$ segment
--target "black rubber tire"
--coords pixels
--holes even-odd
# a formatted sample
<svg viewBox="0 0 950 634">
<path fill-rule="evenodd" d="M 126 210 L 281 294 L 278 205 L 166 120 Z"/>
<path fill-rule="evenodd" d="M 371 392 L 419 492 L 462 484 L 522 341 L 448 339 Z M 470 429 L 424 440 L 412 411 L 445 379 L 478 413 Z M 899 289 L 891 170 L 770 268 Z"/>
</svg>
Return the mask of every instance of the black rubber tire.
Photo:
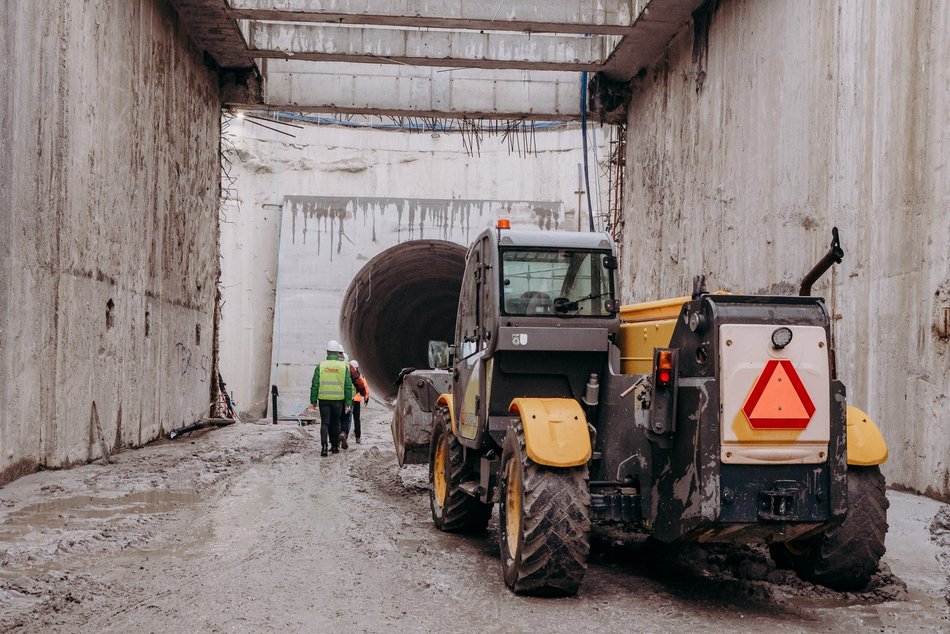
<svg viewBox="0 0 950 634">
<path fill-rule="evenodd" d="M 458 484 L 476 478 L 475 468 L 465 461 L 464 449 L 452 432 L 447 408 L 441 407 L 434 413 L 432 434 L 430 444 L 429 476 L 430 492 L 430 507 L 434 524 L 442 531 L 451 532 L 475 532 L 485 530 L 491 516 L 492 505 L 483 503 L 460 489 Z M 434 475 L 438 444 L 442 442 L 446 443 L 443 468 L 446 479 L 445 500 L 439 500 L 434 482 Z"/>
<path fill-rule="evenodd" d="M 590 548 L 590 500 L 587 465 L 567 468 L 554 468 L 536 464 L 527 457 L 521 423 L 509 428 L 504 443 L 501 463 L 498 537 L 504 580 L 514 593 L 541 596 L 566 596 L 576 594 L 585 576 Z M 507 514 L 509 489 L 508 463 L 513 461 L 520 477 L 520 517 L 516 538 L 517 546 L 514 553 L 509 547 Z"/>
<path fill-rule="evenodd" d="M 878 467 L 861 467 L 851 466 L 848 471 L 849 510 L 845 522 L 805 541 L 792 543 L 791 550 L 784 544 L 770 545 L 770 553 L 777 566 L 794 569 L 801 578 L 840 591 L 850 591 L 865 588 L 878 569 L 880 560 L 885 551 L 885 538 L 888 528 L 886 515 L 889 504 L 885 494 L 885 480 Z"/>
</svg>

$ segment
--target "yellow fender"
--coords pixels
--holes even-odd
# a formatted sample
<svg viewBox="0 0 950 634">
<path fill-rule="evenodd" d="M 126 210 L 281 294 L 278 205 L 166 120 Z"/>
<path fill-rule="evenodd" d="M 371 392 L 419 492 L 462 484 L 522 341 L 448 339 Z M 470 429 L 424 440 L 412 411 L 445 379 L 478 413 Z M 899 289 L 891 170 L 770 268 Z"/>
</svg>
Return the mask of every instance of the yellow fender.
<svg viewBox="0 0 950 634">
<path fill-rule="evenodd" d="M 454 414 L 453 399 L 453 395 L 448 393 L 442 393 L 437 400 L 437 406 L 447 406 L 450 417 L 452 434 L 457 436 L 457 428 Z"/>
<path fill-rule="evenodd" d="M 847 439 L 847 461 L 849 465 L 864 466 L 872 466 L 884 463 L 888 458 L 888 451 L 886 443 L 881 433 L 876 425 L 865 412 L 858 408 L 850 405 L 847 408 L 847 421 L 846 425 Z"/>
<path fill-rule="evenodd" d="M 510 404 L 509 413 L 518 414 L 521 418 L 525 439 L 526 451 L 529 458 L 537 464 L 556 467 L 567 467 L 578 466 L 586 463 L 591 459 L 592 451 L 586 415 L 576 400 L 564 398 L 516 398 Z"/>
</svg>

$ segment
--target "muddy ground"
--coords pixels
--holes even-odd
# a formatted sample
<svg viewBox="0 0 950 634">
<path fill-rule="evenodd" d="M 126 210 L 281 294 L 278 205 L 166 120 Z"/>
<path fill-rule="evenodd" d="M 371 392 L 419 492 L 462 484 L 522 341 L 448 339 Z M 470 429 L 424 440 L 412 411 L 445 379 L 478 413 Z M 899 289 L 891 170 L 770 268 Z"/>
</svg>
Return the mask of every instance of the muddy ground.
<svg viewBox="0 0 950 634">
<path fill-rule="evenodd" d="M 892 491 L 887 555 L 880 575 L 864 593 L 842 594 L 799 581 L 792 573 L 776 570 L 762 548 L 691 548 L 660 554 L 643 545 L 621 543 L 615 533 L 597 531 L 588 574 L 579 596 L 565 599 L 522 598 L 508 592 L 501 579 L 494 531 L 476 537 L 441 534 L 430 523 L 424 466 L 397 470 L 388 431 L 388 411 L 377 408 L 366 410 L 364 442 L 336 456 L 320 459 L 318 429 L 290 424 L 240 424 L 112 456 L 111 463 L 33 474 L 0 489 L 0 631 L 34 632 L 63 631 L 452 631 L 485 632 L 550 631 L 858 631 L 950 631 L 950 509 L 928 499 Z"/>
</svg>

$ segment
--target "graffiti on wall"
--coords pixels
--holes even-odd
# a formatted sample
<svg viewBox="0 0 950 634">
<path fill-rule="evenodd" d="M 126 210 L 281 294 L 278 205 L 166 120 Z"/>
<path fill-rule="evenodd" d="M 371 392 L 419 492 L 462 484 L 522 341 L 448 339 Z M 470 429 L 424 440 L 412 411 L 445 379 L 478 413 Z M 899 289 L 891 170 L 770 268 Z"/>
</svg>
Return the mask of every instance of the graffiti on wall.
<svg viewBox="0 0 950 634">
<path fill-rule="evenodd" d="M 189 372 L 198 371 L 197 379 L 204 384 L 210 373 L 210 358 L 203 354 L 199 357 L 193 355 L 191 347 L 180 341 L 175 345 L 176 351 L 177 367 L 182 377 L 186 376 Z"/>
</svg>

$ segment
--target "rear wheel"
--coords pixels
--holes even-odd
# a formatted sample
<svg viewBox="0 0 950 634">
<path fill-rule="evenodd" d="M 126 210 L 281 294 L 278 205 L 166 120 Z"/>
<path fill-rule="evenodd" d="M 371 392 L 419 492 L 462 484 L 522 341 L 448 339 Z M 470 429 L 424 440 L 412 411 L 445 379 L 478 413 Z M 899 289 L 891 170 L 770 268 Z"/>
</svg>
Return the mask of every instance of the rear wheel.
<svg viewBox="0 0 950 634">
<path fill-rule="evenodd" d="M 585 574 L 590 546 L 590 501 L 587 465 L 568 468 L 553 468 L 536 464 L 527 457 L 522 426 L 518 424 L 509 428 L 504 443 L 501 467 L 499 514 L 499 544 L 505 582 L 515 593 L 555 596 L 576 594 Z"/>
<path fill-rule="evenodd" d="M 435 414 L 430 447 L 429 475 L 430 491 L 430 505 L 433 521 L 440 530 L 451 532 L 464 532 L 484 530 L 490 518 L 492 507 L 469 495 L 460 489 L 459 484 L 475 477 L 475 470 L 466 462 L 464 449 L 451 431 L 448 410 L 444 407 L 440 407 Z"/>
<path fill-rule="evenodd" d="M 804 579 L 841 591 L 856 590 L 865 587 L 878 569 L 880 560 L 885 551 L 884 539 L 888 528 L 886 515 L 889 504 L 885 495 L 885 480 L 878 467 L 852 467 L 848 471 L 849 510 L 845 522 L 811 538 L 787 543 L 771 544 L 770 551 L 773 559 L 778 567 L 795 569 L 798 575 Z"/>
</svg>

